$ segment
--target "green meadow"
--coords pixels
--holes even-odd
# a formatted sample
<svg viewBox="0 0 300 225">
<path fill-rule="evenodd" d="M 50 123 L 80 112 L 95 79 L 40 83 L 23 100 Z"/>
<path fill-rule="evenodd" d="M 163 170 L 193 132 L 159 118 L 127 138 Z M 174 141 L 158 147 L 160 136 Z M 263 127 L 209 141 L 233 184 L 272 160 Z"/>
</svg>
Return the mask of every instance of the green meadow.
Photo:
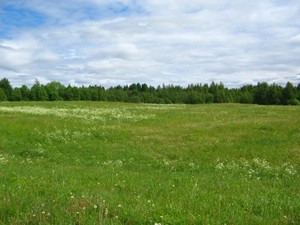
<svg viewBox="0 0 300 225">
<path fill-rule="evenodd" d="M 178 105 L 133 104 L 94 102 L 0 102 L 0 224 L 62 224 L 150 224 L 154 225 L 179 224 L 273 224 L 300 224 L 300 106 L 267 106 L 232 104 Z"/>
</svg>

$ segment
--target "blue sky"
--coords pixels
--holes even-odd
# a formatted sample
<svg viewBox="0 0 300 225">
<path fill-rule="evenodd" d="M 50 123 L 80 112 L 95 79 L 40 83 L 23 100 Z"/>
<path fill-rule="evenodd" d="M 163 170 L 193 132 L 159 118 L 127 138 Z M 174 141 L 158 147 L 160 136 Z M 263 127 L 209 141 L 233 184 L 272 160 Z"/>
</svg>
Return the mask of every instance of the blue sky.
<svg viewBox="0 0 300 225">
<path fill-rule="evenodd" d="M 15 87 L 24 84 L 31 86 L 37 78 L 42 84 L 55 80 L 67 85 L 102 85 L 107 87 L 138 82 L 154 85 L 167 84 L 186 85 L 192 83 L 222 82 L 228 86 L 233 87 L 265 81 L 285 84 L 288 80 L 296 84 L 300 83 L 300 2 L 296 0 L 263 0 L 257 1 L 235 0 L 163 0 L 59 0 L 46 1 L 36 0 L 0 0 L 0 78 L 7 77 Z"/>
</svg>

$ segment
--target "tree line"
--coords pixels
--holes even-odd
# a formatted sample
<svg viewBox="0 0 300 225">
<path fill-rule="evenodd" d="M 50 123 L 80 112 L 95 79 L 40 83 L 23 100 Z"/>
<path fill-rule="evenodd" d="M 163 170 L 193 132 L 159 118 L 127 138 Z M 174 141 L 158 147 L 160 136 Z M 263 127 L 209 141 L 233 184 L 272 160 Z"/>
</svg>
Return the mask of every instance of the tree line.
<svg viewBox="0 0 300 225">
<path fill-rule="evenodd" d="M 176 85 L 165 85 L 154 87 L 146 84 L 134 83 L 130 85 L 118 86 L 111 87 L 106 89 L 101 86 L 86 86 L 78 87 L 70 85 L 66 86 L 57 81 L 53 81 L 45 85 L 41 84 L 38 79 L 30 89 L 25 85 L 13 88 L 7 78 L 0 79 L 0 101 L 99 101 L 122 102 L 147 103 L 166 104 L 193 104 L 216 103 L 240 103 L 270 105 L 296 105 L 300 104 L 300 83 L 296 86 L 289 82 L 284 86 L 276 84 L 269 84 L 266 82 L 257 83 L 257 85 L 247 85 L 237 88 L 226 88 L 223 83 L 199 84 L 193 84 L 183 87 Z"/>
</svg>

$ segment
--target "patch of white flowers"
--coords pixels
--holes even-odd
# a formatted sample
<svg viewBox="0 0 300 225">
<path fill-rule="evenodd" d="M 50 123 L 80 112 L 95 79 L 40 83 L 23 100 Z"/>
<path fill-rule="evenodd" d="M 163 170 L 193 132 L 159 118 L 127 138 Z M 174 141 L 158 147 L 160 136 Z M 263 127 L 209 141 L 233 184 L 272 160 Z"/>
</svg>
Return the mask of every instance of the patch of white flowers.
<svg viewBox="0 0 300 225">
<path fill-rule="evenodd" d="M 178 109 L 182 109 L 186 107 L 186 105 L 182 104 L 144 104 L 134 107 L 134 109 L 141 109 L 145 110 L 143 109 L 154 110 L 163 110 Z"/>
<path fill-rule="evenodd" d="M 5 154 L 5 155 L 0 154 L 0 164 L 7 164 L 9 161 L 10 156 L 9 158 L 9 156 Z"/>
<path fill-rule="evenodd" d="M 103 162 L 103 165 L 106 166 L 120 167 L 123 166 L 124 162 L 121 160 L 110 160 Z"/>
<path fill-rule="evenodd" d="M 67 144 L 68 143 L 73 142 L 77 142 L 75 141 L 89 137 L 90 137 L 96 134 L 97 130 L 95 127 L 88 128 L 83 130 L 72 130 L 65 127 L 65 128 L 60 129 L 56 127 L 55 127 L 50 131 L 44 132 L 38 129 L 33 130 L 33 134 L 37 136 L 44 137 L 47 143 L 54 143 L 58 142 Z"/>
<path fill-rule="evenodd" d="M 56 107 L 52 108 L 48 108 L 35 106 L 34 107 L 26 106 L 19 106 L 11 107 L 1 106 L 0 111 L 5 112 L 20 113 L 24 113 L 38 115 L 47 115 L 60 117 L 65 118 L 73 118 L 82 119 L 86 121 L 92 121 L 99 120 L 97 121 L 116 120 L 131 120 L 136 121 L 150 118 L 154 116 L 153 114 L 149 115 L 134 114 L 129 112 L 125 107 L 121 108 L 64 108 L 60 108 Z"/>
<path fill-rule="evenodd" d="M 244 175 L 249 178 L 256 178 L 260 179 L 262 175 L 263 176 L 271 176 L 277 178 L 280 176 L 293 176 L 297 174 L 297 171 L 294 166 L 289 163 L 284 163 L 281 165 L 273 165 L 269 162 L 267 160 L 258 158 L 255 158 L 251 160 L 241 159 L 234 161 L 229 161 L 217 159 L 217 163 L 215 166 L 216 171 L 233 172 L 240 173 Z"/>
</svg>

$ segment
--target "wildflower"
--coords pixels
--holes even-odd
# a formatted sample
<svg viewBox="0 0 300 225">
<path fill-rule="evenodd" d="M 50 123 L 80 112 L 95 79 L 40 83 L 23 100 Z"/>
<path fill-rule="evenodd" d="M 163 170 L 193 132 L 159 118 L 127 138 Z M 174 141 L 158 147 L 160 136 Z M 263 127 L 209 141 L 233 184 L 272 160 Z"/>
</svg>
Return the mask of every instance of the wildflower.
<svg viewBox="0 0 300 225">
<path fill-rule="evenodd" d="M 285 172 L 286 172 L 290 175 L 295 175 L 296 173 L 296 171 L 292 165 L 290 165 L 286 164 Z"/>
<path fill-rule="evenodd" d="M 95 203 L 93 207 L 95 209 L 97 209 L 98 207 Z"/>
<path fill-rule="evenodd" d="M 193 168 L 195 167 L 195 164 L 193 163 L 189 163 L 189 166 Z"/>
<path fill-rule="evenodd" d="M 219 170 L 221 170 L 225 167 L 224 166 L 223 162 L 221 162 L 217 164 L 215 168 Z"/>
<path fill-rule="evenodd" d="M 0 155 L 0 164 L 7 164 L 8 162 L 8 158 L 7 160 L 6 156 Z"/>
</svg>

